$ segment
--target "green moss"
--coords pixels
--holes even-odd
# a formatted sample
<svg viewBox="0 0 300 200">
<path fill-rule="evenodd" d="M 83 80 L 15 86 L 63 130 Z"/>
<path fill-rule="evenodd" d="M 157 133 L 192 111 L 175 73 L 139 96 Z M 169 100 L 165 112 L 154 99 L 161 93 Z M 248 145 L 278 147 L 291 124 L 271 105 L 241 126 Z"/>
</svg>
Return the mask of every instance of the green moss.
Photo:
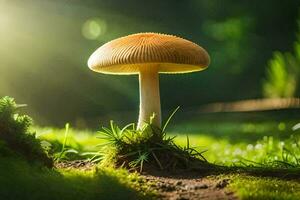
<svg viewBox="0 0 300 200">
<path fill-rule="evenodd" d="M 59 170 L 55 170 L 35 165 L 29 165 L 28 162 L 15 158 L 0 157 L 0 199 L 13 200 L 17 199 L 32 200 L 48 199 L 51 200 L 80 200 L 87 199 L 91 200 L 95 199 L 102 200 L 141 199 L 150 199 L 154 197 L 154 193 L 144 179 L 140 178 L 137 174 L 129 174 L 125 169 L 116 170 L 107 168 L 97 169 L 90 171 L 74 170 L 76 169 L 68 170 L 61 169 Z"/>
<path fill-rule="evenodd" d="M 17 110 L 19 106 L 15 103 L 14 99 L 8 97 L 4 97 L 0 99 L 0 155 L 21 156 L 27 160 L 31 162 L 38 162 L 49 167 L 53 166 L 52 165 L 52 159 L 47 156 L 41 145 L 39 140 L 36 138 L 34 133 L 28 131 L 29 128 L 32 123 L 32 119 L 26 115 L 21 115 L 17 114 Z"/>
<path fill-rule="evenodd" d="M 244 200 L 251 200 L 255 199 L 264 200 L 298 200 L 300 196 L 300 185 L 299 181 L 282 179 L 267 177 L 258 177 L 242 175 L 233 175 L 231 178 L 232 182 L 229 187 L 234 191 L 235 191 L 238 197 Z"/>
</svg>

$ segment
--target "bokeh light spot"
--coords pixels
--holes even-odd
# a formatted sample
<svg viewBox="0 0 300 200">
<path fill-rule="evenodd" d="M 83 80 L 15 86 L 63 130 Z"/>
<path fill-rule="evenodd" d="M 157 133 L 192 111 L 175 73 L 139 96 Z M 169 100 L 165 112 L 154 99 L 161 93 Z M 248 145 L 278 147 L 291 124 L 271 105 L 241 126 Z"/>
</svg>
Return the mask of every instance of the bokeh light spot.
<svg viewBox="0 0 300 200">
<path fill-rule="evenodd" d="M 278 130 L 283 131 L 286 129 L 286 126 L 284 122 L 280 122 L 278 125 Z"/>
<path fill-rule="evenodd" d="M 97 18 L 91 18 L 93 19 L 89 19 L 83 24 L 82 29 L 82 33 L 85 38 L 91 40 L 96 40 L 100 38 L 100 36 L 104 35 L 106 33 L 107 27 L 106 23 L 103 19 Z"/>
</svg>

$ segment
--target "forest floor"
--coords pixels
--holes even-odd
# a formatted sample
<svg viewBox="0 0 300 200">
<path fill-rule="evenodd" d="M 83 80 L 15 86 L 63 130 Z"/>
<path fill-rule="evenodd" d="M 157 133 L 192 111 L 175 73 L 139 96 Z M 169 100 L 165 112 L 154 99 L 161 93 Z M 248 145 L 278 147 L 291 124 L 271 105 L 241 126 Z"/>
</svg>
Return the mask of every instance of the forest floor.
<svg viewBox="0 0 300 200">
<path fill-rule="evenodd" d="M 213 170 L 209 172 L 197 171 L 151 171 L 139 173 L 129 171 L 125 169 L 105 168 L 99 166 L 100 154 L 99 159 L 90 159 L 99 153 L 99 145 L 105 142 L 97 138 L 97 132 L 88 130 L 78 130 L 70 128 L 67 135 L 65 130 L 51 127 L 31 127 L 36 132 L 38 137 L 49 149 L 49 154 L 54 155 L 58 158 L 53 169 L 38 166 L 18 158 L 8 157 L 0 154 L 0 199 L 12 200 L 21 199 L 39 200 L 38 199 L 64 200 L 101 199 L 105 200 L 134 199 L 140 200 L 145 199 L 182 199 L 229 199 L 298 200 L 300 195 L 300 146 L 298 118 L 295 120 L 282 117 L 276 119 L 267 117 L 261 118 L 254 116 L 240 116 L 234 119 L 230 116 L 224 116 L 217 118 L 213 115 L 212 118 L 202 119 L 178 123 L 168 129 L 168 136 L 177 136 L 174 141 L 181 146 L 185 146 L 187 141 L 186 135 L 189 135 L 190 146 L 198 147 L 199 151 L 208 150 L 203 154 L 209 162 L 222 167 L 222 170 Z M 65 152 L 61 154 L 63 144 L 65 144 Z"/>
<path fill-rule="evenodd" d="M 297 199 L 300 192 L 300 169 L 288 170 L 265 168 L 250 168 L 230 167 L 222 171 L 218 171 L 204 172 L 195 170 L 193 171 L 180 170 L 169 172 L 171 171 L 163 171 L 153 170 L 150 172 L 142 172 L 139 176 L 144 180 L 142 184 L 148 185 L 150 190 L 151 190 L 156 194 L 149 198 L 151 199 L 172 200 L 196 200 L 200 199 L 209 200 L 216 200 L 257 199 Z M 91 171 L 98 165 L 82 160 L 75 160 L 73 161 L 67 161 L 56 163 L 56 168 L 66 170 L 72 170 Z"/>
<path fill-rule="evenodd" d="M 238 198 L 232 190 L 227 188 L 227 187 L 231 181 L 229 177 L 223 177 L 215 175 L 207 176 L 200 173 L 196 171 L 179 171 L 171 173 L 169 172 L 156 171 L 151 175 L 147 173 L 142 173 L 141 177 L 146 180 L 147 183 L 150 183 L 150 188 L 157 192 L 155 198 L 165 200 L 196 200 L 200 199 L 209 200 L 215 199 L 218 200 L 224 199 L 233 200 Z M 63 162 L 57 163 L 56 166 L 57 168 L 68 169 L 79 169 L 85 171 L 91 170 L 95 167 L 93 163 L 88 162 L 81 160 L 75 160 L 77 161 Z"/>
<path fill-rule="evenodd" d="M 226 114 L 221 116 L 209 116 L 203 119 L 192 121 L 188 121 L 171 127 L 169 131 L 170 136 L 177 136 L 175 140 L 178 145 L 186 146 L 186 135 L 189 135 L 190 145 L 198 147 L 199 151 L 209 150 L 203 154 L 209 162 L 228 167 L 224 172 L 211 173 L 193 172 L 166 172 L 142 173 L 141 177 L 146 180 L 145 182 L 150 184 L 151 190 L 155 191 L 160 199 L 297 199 L 300 194 L 300 164 L 299 160 L 300 154 L 300 149 L 299 130 L 292 129 L 299 121 L 288 118 L 284 115 L 276 115 L 270 114 L 276 118 L 271 118 L 267 116 L 240 115 L 234 116 Z M 95 136 L 89 132 L 74 132 L 70 131 L 68 145 L 77 149 L 82 152 L 89 151 L 94 151 L 97 144 L 101 144 L 101 140 L 94 140 Z M 38 132 L 47 134 L 42 137 L 51 141 L 62 141 L 63 130 L 41 128 Z M 90 169 L 92 164 L 74 163 L 65 163 L 63 167 L 78 167 L 84 169 Z"/>
</svg>

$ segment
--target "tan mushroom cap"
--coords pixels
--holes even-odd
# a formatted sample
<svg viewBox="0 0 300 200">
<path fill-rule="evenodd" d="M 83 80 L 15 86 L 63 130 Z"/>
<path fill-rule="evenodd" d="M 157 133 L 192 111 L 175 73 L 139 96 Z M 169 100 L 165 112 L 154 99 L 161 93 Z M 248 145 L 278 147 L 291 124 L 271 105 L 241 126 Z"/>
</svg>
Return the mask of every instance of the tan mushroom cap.
<svg viewBox="0 0 300 200">
<path fill-rule="evenodd" d="M 185 73 L 203 70 L 209 65 L 210 59 L 208 53 L 200 46 L 192 42 L 182 38 L 171 35 L 155 33 L 138 33 L 119 38 L 111 41 L 98 48 L 89 58 L 88 63 L 89 68 L 94 71 L 109 74 L 138 74 L 142 68 L 152 70 L 149 68 L 156 67 L 160 73 Z"/>
</svg>

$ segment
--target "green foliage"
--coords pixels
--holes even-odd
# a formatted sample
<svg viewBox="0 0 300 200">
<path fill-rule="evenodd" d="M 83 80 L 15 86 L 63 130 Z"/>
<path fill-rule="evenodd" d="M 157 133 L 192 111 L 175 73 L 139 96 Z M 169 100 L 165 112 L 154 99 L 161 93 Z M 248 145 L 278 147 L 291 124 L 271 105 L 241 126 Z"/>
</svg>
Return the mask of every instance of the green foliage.
<svg viewBox="0 0 300 200">
<path fill-rule="evenodd" d="M 289 54 L 283 54 L 279 52 L 275 52 L 273 57 L 269 62 L 269 64 L 266 72 L 267 74 L 267 79 L 264 81 L 263 86 L 263 92 L 265 97 L 272 98 L 289 97 L 293 97 L 295 94 L 297 85 L 298 75 L 299 77 L 297 66 L 298 68 L 300 67 L 292 64 L 297 61 L 299 65 L 300 64 L 300 60 L 297 60 L 293 55 Z M 300 46 L 296 46 L 299 48 L 298 52 L 300 50 Z"/>
<path fill-rule="evenodd" d="M 134 124 L 129 124 L 121 129 L 112 121 L 110 123 L 110 128 L 103 127 L 101 131 L 97 132 L 101 135 L 97 138 L 107 141 L 106 143 L 99 145 L 103 147 L 99 154 L 103 157 L 102 164 L 107 165 L 113 164 L 119 166 L 124 166 L 131 168 L 139 168 L 139 172 L 143 171 L 145 164 L 149 168 L 159 168 L 160 170 L 173 169 L 185 169 L 198 167 L 199 168 L 208 167 L 209 165 L 206 160 L 202 155 L 203 152 L 199 152 L 194 148 L 189 146 L 189 139 L 187 136 L 187 145 L 184 147 L 178 146 L 174 141 L 174 137 L 167 137 L 165 130 L 170 120 L 178 109 L 178 108 L 170 115 L 162 129 L 158 128 L 152 124 L 152 117 L 149 123 L 147 123 L 140 129 L 136 129 Z"/>
<path fill-rule="evenodd" d="M 32 123 L 32 119 L 26 115 L 21 115 L 17 114 L 17 109 L 21 106 L 16 104 L 13 98 L 8 97 L 4 97 L 0 99 L 0 154 L 8 155 L 15 154 L 22 156 L 29 161 L 33 161 L 42 163 L 47 166 L 52 167 L 52 159 L 48 157 L 41 145 L 40 141 L 36 138 L 34 133 L 30 133 L 28 129 Z"/>
<path fill-rule="evenodd" d="M 266 69 L 266 78 L 263 82 L 263 95 L 268 98 L 292 97 L 296 96 L 296 91 L 299 84 L 298 82 L 300 74 L 300 19 L 298 22 L 298 27 L 297 40 L 294 45 L 294 53 L 287 53 L 275 52 L 268 64 L 268 66 Z"/>
</svg>

